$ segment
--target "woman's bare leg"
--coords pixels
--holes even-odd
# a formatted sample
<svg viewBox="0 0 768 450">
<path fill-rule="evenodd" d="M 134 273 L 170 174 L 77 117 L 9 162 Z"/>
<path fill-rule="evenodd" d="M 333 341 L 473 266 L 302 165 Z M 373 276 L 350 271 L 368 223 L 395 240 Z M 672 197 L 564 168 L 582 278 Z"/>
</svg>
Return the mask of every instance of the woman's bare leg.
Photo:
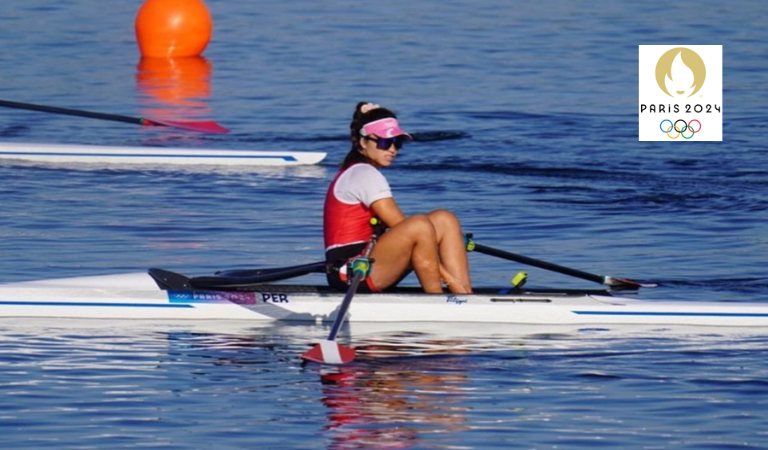
<svg viewBox="0 0 768 450">
<path fill-rule="evenodd" d="M 390 229 L 380 237 L 372 252 L 371 256 L 374 260 L 373 269 L 370 275 L 374 284 L 380 289 L 385 289 L 400 280 L 405 272 L 413 268 L 425 292 L 430 293 L 443 293 L 441 282 L 438 248 L 436 232 L 431 220 L 426 215 L 414 215 L 404 220 Z"/>
<path fill-rule="evenodd" d="M 451 292 L 458 293 L 471 293 L 472 291 L 468 260 L 463 232 L 459 221 L 453 213 L 445 210 L 435 210 L 426 215 L 434 226 L 439 250 L 440 263 L 443 267 L 442 278 L 446 281 Z"/>
</svg>

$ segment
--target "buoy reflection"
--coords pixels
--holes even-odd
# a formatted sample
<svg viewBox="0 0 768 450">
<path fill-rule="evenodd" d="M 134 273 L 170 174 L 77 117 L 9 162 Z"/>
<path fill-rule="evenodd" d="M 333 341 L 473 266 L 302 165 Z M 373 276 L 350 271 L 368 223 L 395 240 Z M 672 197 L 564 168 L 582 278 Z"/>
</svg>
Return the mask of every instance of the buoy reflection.
<svg viewBox="0 0 768 450">
<path fill-rule="evenodd" d="M 178 58 L 142 58 L 137 65 L 136 80 L 142 106 L 142 114 L 146 117 L 169 120 L 185 120 L 211 116 L 211 110 L 206 100 L 211 97 L 211 88 L 212 66 L 211 62 L 201 56 Z"/>
</svg>

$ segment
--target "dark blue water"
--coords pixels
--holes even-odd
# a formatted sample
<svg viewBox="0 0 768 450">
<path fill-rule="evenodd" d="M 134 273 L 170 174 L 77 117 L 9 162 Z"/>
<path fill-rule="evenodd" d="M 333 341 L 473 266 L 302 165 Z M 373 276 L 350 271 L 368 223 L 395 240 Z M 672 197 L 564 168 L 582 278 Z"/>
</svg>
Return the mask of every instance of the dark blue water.
<svg viewBox="0 0 768 450">
<path fill-rule="evenodd" d="M 0 141 L 245 149 L 325 151 L 330 157 L 318 167 L 271 169 L 75 167 L 0 162 L 0 282 L 140 271 L 152 266 L 199 274 L 226 268 L 297 264 L 316 260 L 322 253 L 321 221 L 324 192 L 347 148 L 345 132 L 356 101 L 371 100 L 393 108 L 416 138 L 387 173 L 400 206 L 409 214 L 444 207 L 454 210 L 478 242 L 593 272 L 659 282 L 660 287 L 643 291 L 642 298 L 768 302 L 768 148 L 765 144 L 768 80 L 768 6 L 759 2 L 648 4 L 557 2 L 286 2 L 209 1 L 216 28 L 204 60 L 155 66 L 140 63 L 132 23 L 141 2 L 45 1 L 7 0 L 0 5 L 0 95 L 2 99 L 137 116 L 213 119 L 234 130 L 230 135 L 205 135 L 14 110 L 0 110 Z M 374 326 L 344 330 L 341 336 L 364 350 L 358 362 L 339 371 L 300 365 L 297 355 L 328 331 L 320 327 L 261 327 L 250 324 L 169 324 L 13 321 L 0 323 L 0 432 L 3 448 L 410 448 L 449 449 L 522 448 L 768 448 L 766 336 L 758 332 L 671 336 L 662 332 L 626 337 L 607 329 L 529 331 L 508 327 L 378 330 Z M 639 143 L 637 136 L 637 57 L 639 44 L 723 44 L 723 143 Z M 476 285 L 504 285 L 519 270 L 529 270 L 531 286 L 591 287 L 583 282 L 473 254 L 472 275 Z"/>
</svg>

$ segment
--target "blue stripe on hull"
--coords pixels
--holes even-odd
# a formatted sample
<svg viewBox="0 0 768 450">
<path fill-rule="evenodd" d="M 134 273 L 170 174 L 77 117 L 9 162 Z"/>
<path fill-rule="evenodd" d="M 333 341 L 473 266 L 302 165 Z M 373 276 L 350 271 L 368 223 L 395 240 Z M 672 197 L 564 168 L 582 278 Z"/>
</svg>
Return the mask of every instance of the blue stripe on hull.
<svg viewBox="0 0 768 450">
<path fill-rule="evenodd" d="M 130 307 L 153 308 L 194 308 L 194 305 L 182 304 L 168 304 L 146 303 L 101 303 L 97 302 L 93 303 L 73 302 L 31 301 L 0 301 L 0 305 L 19 306 L 63 306 L 86 307 Z"/>
<path fill-rule="evenodd" d="M 651 316 L 674 317 L 768 317 L 768 313 L 753 313 L 701 312 L 643 312 L 621 311 L 571 311 L 574 313 L 580 315 L 618 316 Z"/>
</svg>

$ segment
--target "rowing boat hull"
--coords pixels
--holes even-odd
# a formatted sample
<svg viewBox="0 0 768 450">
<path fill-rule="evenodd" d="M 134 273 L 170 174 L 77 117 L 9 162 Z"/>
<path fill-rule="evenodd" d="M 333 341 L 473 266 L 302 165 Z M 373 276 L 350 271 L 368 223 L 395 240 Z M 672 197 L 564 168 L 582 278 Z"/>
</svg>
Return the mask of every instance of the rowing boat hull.
<svg viewBox="0 0 768 450">
<path fill-rule="evenodd" d="M 312 152 L 194 149 L 147 147 L 129 147 L 12 143 L 0 143 L 0 160 L 17 160 L 48 163 L 109 164 L 162 165 L 212 165 L 235 166 L 284 166 L 317 164 L 325 158 L 326 153 Z"/>
<path fill-rule="evenodd" d="M 180 320 L 242 320 L 258 322 L 291 321 L 313 323 L 327 323 L 334 321 L 343 293 L 331 292 L 323 288 L 282 285 L 268 286 L 245 292 L 193 291 L 165 291 L 158 288 L 146 273 L 48 280 L 0 285 L 0 318 L 30 317 L 49 318 Z M 514 293 L 485 290 L 484 294 L 465 295 L 408 293 L 386 294 L 357 294 L 347 316 L 350 322 L 402 323 L 406 322 L 493 323 L 543 325 L 663 325 L 737 327 L 768 327 L 768 305 L 749 303 L 689 302 L 652 301 L 606 295 L 551 293 Z"/>
</svg>

